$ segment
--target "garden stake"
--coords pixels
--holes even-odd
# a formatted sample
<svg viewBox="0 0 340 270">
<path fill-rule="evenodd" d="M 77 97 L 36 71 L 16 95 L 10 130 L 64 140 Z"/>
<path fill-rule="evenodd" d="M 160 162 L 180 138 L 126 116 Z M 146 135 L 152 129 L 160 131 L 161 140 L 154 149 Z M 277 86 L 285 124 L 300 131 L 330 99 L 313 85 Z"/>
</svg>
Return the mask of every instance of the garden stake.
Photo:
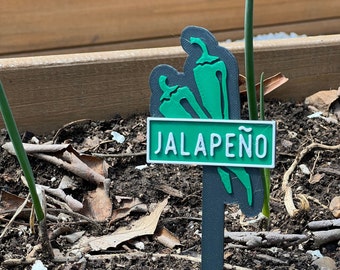
<svg viewBox="0 0 340 270">
<path fill-rule="evenodd" d="M 207 29 L 191 26 L 184 29 L 181 36 L 181 45 L 188 55 L 187 59 L 184 65 L 184 72 L 180 72 L 168 65 L 160 65 L 154 68 L 150 76 L 150 87 L 152 92 L 150 106 L 151 117 L 148 118 L 147 133 L 147 162 L 156 163 L 203 164 L 202 227 L 202 270 L 223 269 L 224 239 L 224 210 L 226 203 L 238 203 L 243 213 L 248 216 L 254 216 L 261 212 L 263 204 L 263 185 L 260 167 L 273 167 L 275 154 L 275 123 L 271 121 L 253 121 L 235 120 L 240 118 L 240 99 L 238 85 L 238 68 L 236 58 L 226 49 L 219 46 L 214 36 Z"/>
</svg>

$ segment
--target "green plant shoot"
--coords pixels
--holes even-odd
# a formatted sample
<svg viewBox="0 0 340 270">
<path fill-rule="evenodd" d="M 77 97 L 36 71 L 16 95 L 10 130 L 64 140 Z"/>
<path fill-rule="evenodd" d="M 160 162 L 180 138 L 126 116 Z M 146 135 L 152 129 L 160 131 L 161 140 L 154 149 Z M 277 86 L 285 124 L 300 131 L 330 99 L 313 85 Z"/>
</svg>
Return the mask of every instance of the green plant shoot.
<svg viewBox="0 0 340 270">
<path fill-rule="evenodd" d="M 44 218 L 44 214 L 40 202 L 36 189 L 35 182 L 32 169 L 29 162 L 27 155 L 25 151 L 14 119 L 3 87 L 0 80 L 0 107 L 5 124 L 11 140 L 13 144 L 14 149 L 20 165 L 26 178 L 29 188 L 37 218 L 40 223 Z"/>
<path fill-rule="evenodd" d="M 258 120 L 258 111 L 257 107 L 256 96 L 254 64 L 253 37 L 253 0 L 246 0 L 245 5 L 245 25 L 244 29 L 245 43 L 245 67 L 246 79 L 247 93 L 249 113 L 249 120 Z M 270 209 L 269 205 L 270 197 L 270 173 L 269 169 L 263 169 L 262 178 L 263 178 L 264 194 L 264 200 L 262 212 L 268 219 L 270 215 Z M 261 75 L 260 96 L 260 114 L 261 120 L 264 120 L 264 104 L 263 81 L 263 72 Z"/>
<path fill-rule="evenodd" d="M 258 120 L 258 112 L 257 108 L 256 95 L 254 73 L 254 64 L 253 41 L 253 0 L 246 0 L 245 11 L 245 20 L 244 24 L 245 24 L 244 30 L 245 42 L 245 69 L 246 77 L 247 95 L 249 111 L 249 116 L 250 120 Z"/>
<path fill-rule="evenodd" d="M 264 188 L 264 199 L 262 211 L 263 215 L 267 217 L 269 220 L 270 216 L 270 170 L 267 168 L 263 168 L 262 171 L 263 182 Z M 264 74 L 262 71 L 260 79 L 260 120 L 264 120 L 265 119 L 264 114 L 264 87 L 263 82 L 264 78 Z"/>
</svg>

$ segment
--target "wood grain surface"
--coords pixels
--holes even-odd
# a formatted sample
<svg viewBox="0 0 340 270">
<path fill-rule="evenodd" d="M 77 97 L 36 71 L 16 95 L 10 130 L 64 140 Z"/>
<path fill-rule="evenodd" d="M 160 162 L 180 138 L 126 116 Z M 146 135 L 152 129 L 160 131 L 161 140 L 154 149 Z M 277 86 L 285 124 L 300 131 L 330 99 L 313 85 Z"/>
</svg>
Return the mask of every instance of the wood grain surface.
<svg viewBox="0 0 340 270">
<path fill-rule="evenodd" d="M 215 33 L 230 32 L 235 34 L 226 35 L 223 39 L 232 38 L 238 38 L 243 31 L 244 11 L 244 1 L 208 0 L 177 0 L 167 1 L 145 0 L 110 0 L 72 0 L 54 0 L 50 1 L 38 0 L 22 0 L 10 1 L 0 0 L 1 9 L 0 16 L 0 56 L 12 53 L 35 52 L 47 50 L 79 48 L 90 48 L 94 46 L 107 46 L 110 50 L 114 48 L 127 49 L 137 45 L 145 47 L 175 45 L 176 43 L 164 43 L 164 39 L 168 41 L 173 37 L 177 37 L 186 25 L 196 25 L 204 27 Z M 309 22 L 315 24 L 308 28 L 300 28 L 305 34 L 312 34 L 307 30 L 312 29 L 319 34 L 331 34 L 339 33 L 339 24 L 327 24 L 328 20 L 340 19 L 340 0 L 301 0 L 297 1 L 285 0 L 278 1 L 256 0 L 254 10 L 254 22 L 255 28 L 264 30 L 268 27 L 275 31 L 281 31 L 281 27 L 287 25 L 288 32 L 300 30 L 298 25 Z"/>
<path fill-rule="evenodd" d="M 44 132 L 57 129 L 68 122 L 84 118 L 97 119 L 108 119 L 117 114 L 125 116 L 137 113 L 148 113 L 150 91 L 148 83 L 149 75 L 153 68 L 159 64 L 169 64 L 181 71 L 187 54 L 179 47 L 161 48 L 88 53 L 61 55 L 0 59 L 0 79 L 3 84 L 20 131 L 27 130 L 35 132 Z M 268 98 L 300 100 L 318 90 L 337 89 L 339 85 L 340 69 L 340 35 L 325 36 L 269 41 L 260 41 L 254 43 L 256 79 L 263 70 L 267 77 L 280 71 L 289 78 L 288 83 L 271 93 Z M 244 74 L 244 51 L 243 43 L 223 44 L 234 53 L 239 62 L 240 72 Z"/>
</svg>

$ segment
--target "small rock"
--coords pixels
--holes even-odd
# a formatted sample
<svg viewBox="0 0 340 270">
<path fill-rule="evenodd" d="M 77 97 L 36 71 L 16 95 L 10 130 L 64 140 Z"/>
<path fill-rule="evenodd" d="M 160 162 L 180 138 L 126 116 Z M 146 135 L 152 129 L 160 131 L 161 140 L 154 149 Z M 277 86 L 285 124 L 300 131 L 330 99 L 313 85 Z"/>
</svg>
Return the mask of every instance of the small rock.
<svg viewBox="0 0 340 270">
<path fill-rule="evenodd" d="M 308 249 L 307 254 L 310 254 L 312 256 L 313 260 L 315 260 L 323 257 L 323 256 L 320 251 L 321 250 L 309 250 Z"/>
<path fill-rule="evenodd" d="M 291 138 L 296 138 L 298 134 L 296 132 L 292 131 L 288 131 L 288 137 Z"/>
<path fill-rule="evenodd" d="M 126 140 L 125 139 L 124 135 L 121 134 L 115 131 L 113 131 L 111 132 L 112 138 L 113 140 L 119 142 L 117 143 L 122 143 Z"/>
<path fill-rule="evenodd" d="M 283 139 L 281 142 L 281 145 L 286 148 L 291 148 L 293 144 L 291 141 Z"/>
<path fill-rule="evenodd" d="M 323 270 L 335 270 L 337 269 L 335 261 L 331 258 L 326 256 L 321 258 L 320 258 L 316 260 L 311 264 L 314 265 L 318 267 L 318 269 Z"/>
<path fill-rule="evenodd" d="M 142 170 L 148 167 L 148 165 L 146 164 L 142 165 L 135 166 L 135 169 Z"/>
<path fill-rule="evenodd" d="M 84 235 L 85 231 L 79 231 L 77 232 L 63 236 L 62 237 L 66 239 L 69 243 L 75 243 L 77 241 Z"/>
<path fill-rule="evenodd" d="M 332 213 L 335 218 L 340 218 L 340 196 L 337 196 L 333 198 L 329 206 L 329 209 Z"/>
<path fill-rule="evenodd" d="M 322 112 L 320 111 L 318 111 L 312 114 L 307 116 L 307 117 L 311 119 L 312 118 L 320 118 L 318 117 L 322 116 Z"/>
<path fill-rule="evenodd" d="M 302 173 L 306 175 L 310 175 L 310 171 L 306 165 L 304 164 L 300 164 L 302 165 L 299 165 L 300 170 L 301 168 Z"/>
<path fill-rule="evenodd" d="M 144 243 L 140 241 L 137 241 L 132 243 L 135 247 L 136 248 L 139 250 L 144 250 L 145 248 L 145 244 Z"/>
<path fill-rule="evenodd" d="M 62 178 L 58 187 L 60 189 L 70 189 L 75 190 L 77 187 L 77 185 L 75 181 L 70 177 L 66 175 L 65 174 Z"/>
<path fill-rule="evenodd" d="M 47 270 L 47 269 L 42 262 L 43 261 L 37 260 L 36 260 L 32 267 L 32 270 Z"/>
</svg>

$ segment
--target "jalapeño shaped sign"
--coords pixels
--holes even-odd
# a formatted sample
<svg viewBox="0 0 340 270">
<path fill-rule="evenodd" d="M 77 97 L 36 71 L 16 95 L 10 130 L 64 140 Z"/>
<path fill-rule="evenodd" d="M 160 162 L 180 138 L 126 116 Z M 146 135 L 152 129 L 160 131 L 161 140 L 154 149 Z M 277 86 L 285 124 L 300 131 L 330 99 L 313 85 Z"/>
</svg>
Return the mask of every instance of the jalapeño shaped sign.
<svg viewBox="0 0 340 270">
<path fill-rule="evenodd" d="M 254 216 L 261 212 L 263 204 L 263 185 L 260 167 L 274 167 L 275 147 L 275 123 L 268 121 L 248 121 L 240 120 L 240 101 L 238 85 L 238 68 L 236 59 L 228 50 L 220 46 L 213 35 L 206 29 L 193 26 L 189 26 L 182 31 L 181 38 L 181 45 L 188 55 L 183 67 L 183 73 L 170 66 L 165 64 L 155 67 L 150 76 L 150 87 L 152 92 L 150 106 L 150 112 L 152 117 L 148 118 L 147 137 L 147 161 L 155 163 L 203 164 L 202 214 L 202 270 L 223 269 L 224 239 L 224 223 L 225 203 L 238 203 L 243 213 L 248 216 Z"/>
</svg>

